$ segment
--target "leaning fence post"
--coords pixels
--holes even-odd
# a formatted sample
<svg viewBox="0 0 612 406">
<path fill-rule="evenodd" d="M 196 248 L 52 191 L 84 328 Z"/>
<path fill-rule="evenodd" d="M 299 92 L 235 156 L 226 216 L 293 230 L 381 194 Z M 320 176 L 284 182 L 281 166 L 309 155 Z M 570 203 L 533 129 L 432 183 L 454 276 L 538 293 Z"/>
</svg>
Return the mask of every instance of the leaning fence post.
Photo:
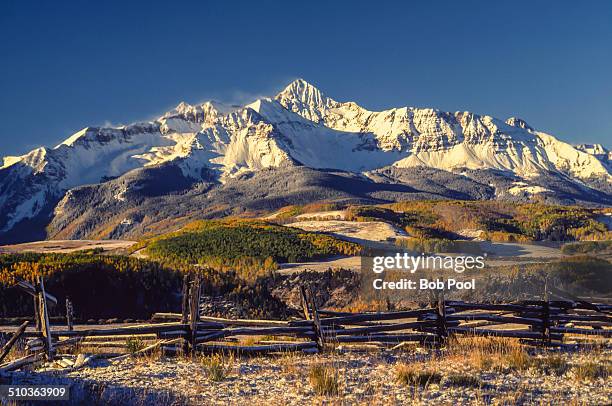
<svg viewBox="0 0 612 406">
<path fill-rule="evenodd" d="M 318 312 L 315 301 L 314 296 L 312 289 L 309 289 L 309 293 L 308 298 L 310 302 L 312 312 L 313 320 L 313 326 L 319 351 L 322 351 L 324 347 L 324 339 Z"/>
<path fill-rule="evenodd" d="M 307 298 L 305 288 L 302 286 L 299 287 L 302 307 L 305 319 L 307 320 L 311 320 L 311 317 Z"/>
<path fill-rule="evenodd" d="M 39 276 L 38 279 L 40 290 L 38 294 L 39 300 L 39 314 L 41 322 L 42 330 L 42 334 L 47 352 L 47 358 L 49 362 L 53 360 L 54 353 L 49 321 L 47 306 L 46 297 L 43 278 Z"/>
</svg>

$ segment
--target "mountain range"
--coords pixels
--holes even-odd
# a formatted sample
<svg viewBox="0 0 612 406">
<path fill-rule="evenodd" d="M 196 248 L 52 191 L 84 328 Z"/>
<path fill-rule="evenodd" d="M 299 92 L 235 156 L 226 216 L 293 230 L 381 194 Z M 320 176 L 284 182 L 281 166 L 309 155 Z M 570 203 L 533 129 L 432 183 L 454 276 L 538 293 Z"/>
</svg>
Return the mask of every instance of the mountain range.
<svg viewBox="0 0 612 406">
<path fill-rule="evenodd" d="M 300 78 L 272 98 L 263 98 L 243 106 L 211 102 L 195 105 L 183 103 L 153 121 L 117 127 L 86 127 L 53 148 L 40 147 L 22 156 L 5 156 L 0 172 L 0 243 L 50 238 L 130 238 L 178 227 L 191 219 L 266 212 L 287 205 L 326 201 L 353 203 L 377 203 L 413 199 L 496 199 L 518 201 L 533 200 L 558 204 L 612 205 L 612 154 L 600 145 L 570 145 L 513 117 L 503 120 L 467 112 L 450 113 L 428 108 L 401 107 L 377 112 L 368 110 L 353 102 L 338 102 Z"/>
</svg>

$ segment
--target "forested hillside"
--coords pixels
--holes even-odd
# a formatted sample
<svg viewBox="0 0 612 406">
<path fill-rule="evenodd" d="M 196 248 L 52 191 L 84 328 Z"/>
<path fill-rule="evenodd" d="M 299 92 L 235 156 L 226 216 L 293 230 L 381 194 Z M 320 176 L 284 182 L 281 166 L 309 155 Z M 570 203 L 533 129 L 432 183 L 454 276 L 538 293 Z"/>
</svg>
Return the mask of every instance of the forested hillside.
<svg viewBox="0 0 612 406">
<path fill-rule="evenodd" d="M 612 240 L 612 233 L 600 219 L 606 209 L 592 209 L 576 206 L 560 206 L 556 205 L 513 203 L 494 201 L 487 202 L 477 201 L 411 201 L 375 206 L 350 206 L 347 211 L 347 219 L 357 221 L 381 220 L 393 223 L 402 228 L 411 236 L 419 238 L 439 238 L 454 239 L 461 238 L 467 231 L 479 233 L 480 238 L 495 241 L 517 241 L 521 242 L 546 240 L 555 241 L 596 240 Z"/>
<path fill-rule="evenodd" d="M 261 269 L 265 271 L 276 269 L 278 263 L 299 262 L 339 255 L 357 255 L 361 249 L 359 245 L 341 240 L 325 234 L 314 233 L 255 220 L 235 219 L 200 221 L 192 223 L 177 232 L 142 241 L 136 248 L 144 247 L 145 252 L 150 258 L 168 260 L 175 262 L 205 264 L 216 268 Z"/>
</svg>

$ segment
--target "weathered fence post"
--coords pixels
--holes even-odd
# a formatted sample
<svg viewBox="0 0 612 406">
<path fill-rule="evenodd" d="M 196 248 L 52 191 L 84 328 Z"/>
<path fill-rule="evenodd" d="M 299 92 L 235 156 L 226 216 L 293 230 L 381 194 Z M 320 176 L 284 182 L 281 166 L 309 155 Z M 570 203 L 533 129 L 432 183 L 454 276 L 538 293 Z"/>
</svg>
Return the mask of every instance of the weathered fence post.
<svg viewBox="0 0 612 406">
<path fill-rule="evenodd" d="M 446 339 L 448 335 L 448 332 L 446 324 L 446 313 L 444 295 L 443 291 L 438 294 L 437 311 L 437 333 L 440 343 L 443 343 Z"/>
<path fill-rule="evenodd" d="M 188 323 L 189 313 L 189 293 L 190 273 L 185 273 L 183 280 L 182 294 L 181 311 L 181 323 L 186 324 Z"/>
<path fill-rule="evenodd" d="M 41 332 L 42 327 L 41 326 L 41 321 L 39 311 L 39 301 L 38 290 L 39 290 L 37 285 L 35 285 L 35 293 L 33 297 L 34 313 L 34 318 L 35 328 L 37 332 Z"/>
<path fill-rule="evenodd" d="M 542 310 L 542 342 L 551 345 L 550 326 L 550 306 L 548 288 L 548 276 L 545 280 L 544 290 L 544 294 Z"/>
<path fill-rule="evenodd" d="M 319 351 L 322 351 L 324 348 L 324 344 L 325 340 L 324 339 L 319 316 L 316 304 L 313 293 L 311 288 L 309 288 L 309 293 L 308 298 L 310 302 L 311 311 L 312 311 L 313 326 Z"/>
<path fill-rule="evenodd" d="M 199 318 L 200 296 L 201 278 L 200 274 L 196 274 L 191 284 L 189 299 L 190 299 L 189 313 L 190 319 L 191 345 L 192 355 L 196 348 L 197 334 L 197 330 Z"/>
<path fill-rule="evenodd" d="M 50 329 L 49 320 L 46 297 L 43 278 L 40 275 L 38 278 L 38 283 L 40 287 L 40 290 L 38 294 L 39 302 L 39 313 L 41 324 L 42 329 L 41 330 L 45 345 L 47 354 L 48 361 L 52 361 L 54 356 L 54 352 L 52 338 Z"/>
<path fill-rule="evenodd" d="M 551 344 L 550 325 L 550 304 L 548 300 L 543 302 L 542 323 L 542 335 L 543 341 L 550 345 Z"/>
<path fill-rule="evenodd" d="M 304 314 L 305 319 L 307 320 L 311 320 L 311 316 L 308 303 L 308 297 L 307 299 L 305 288 L 302 286 L 299 287 L 302 307 Z"/>
<path fill-rule="evenodd" d="M 183 279 L 182 293 L 181 304 L 181 324 L 185 325 L 189 323 L 189 291 L 190 273 L 185 273 Z M 189 342 L 188 338 L 191 337 L 191 333 L 188 327 L 187 335 L 184 338 L 182 345 L 182 350 L 183 354 L 187 354 L 189 351 Z"/>
<path fill-rule="evenodd" d="M 73 331 L 73 320 L 74 312 L 72 303 L 69 297 L 66 297 L 66 317 L 67 327 L 68 331 Z"/>
</svg>

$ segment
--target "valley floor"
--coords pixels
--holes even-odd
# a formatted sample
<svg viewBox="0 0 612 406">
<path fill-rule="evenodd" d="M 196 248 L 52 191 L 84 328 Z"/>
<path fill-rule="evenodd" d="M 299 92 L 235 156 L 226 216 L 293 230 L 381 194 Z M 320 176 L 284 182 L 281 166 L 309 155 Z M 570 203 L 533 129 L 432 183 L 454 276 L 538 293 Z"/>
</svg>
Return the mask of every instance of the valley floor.
<svg viewBox="0 0 612 406">
<path fill-rule="evenodd" d="M 46 253 L 70 253 L 85 250 L 101 249 L 105 251 L 110 251 L 123 249 L 127 248 L 136 243 L 135 241 L 123 240 L 45 240 L 43 241 L 37 241 L 18 244 L 6 245 L 0 246 L 0 254 L 11 253 L 31 252 Z"/>
</svg>

